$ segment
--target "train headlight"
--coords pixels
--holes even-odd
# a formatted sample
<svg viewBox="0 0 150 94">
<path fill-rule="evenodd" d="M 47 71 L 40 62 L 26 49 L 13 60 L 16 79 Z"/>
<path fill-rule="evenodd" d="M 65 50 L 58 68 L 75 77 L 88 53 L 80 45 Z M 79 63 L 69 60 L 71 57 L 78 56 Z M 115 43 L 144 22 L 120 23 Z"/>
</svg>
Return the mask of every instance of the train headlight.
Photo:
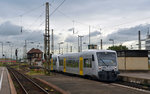
<svg viewBox="0 0 150 94">
<path fill-rule="evenodd" d="M 118 67 L 113 68 L 116 70 L 117 68 Z"/>
<path fill-rule="evenodd" d="M 102 69 L 102 67 L 99 67 L 99 69 Z"/>
</svg>

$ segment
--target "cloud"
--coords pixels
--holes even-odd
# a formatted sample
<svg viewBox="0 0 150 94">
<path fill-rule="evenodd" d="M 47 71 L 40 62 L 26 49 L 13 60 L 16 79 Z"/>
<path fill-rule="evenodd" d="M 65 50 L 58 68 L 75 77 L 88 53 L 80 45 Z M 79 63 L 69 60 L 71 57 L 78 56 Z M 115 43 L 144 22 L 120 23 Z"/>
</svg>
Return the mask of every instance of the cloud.
<svg viewBox="0 0 150 94">
<path fill-rule="evenodd" d="M 73 35 L 68 35 L 65 40 L 65 42 L 76 43 L 78 42 L 78 37 Z M 96 37 L 97 36 L 101 34 L 99 31 L 93 31 L 95 32 L 91 32 L 90 35 L 91 37 L 91 41 L 94 42 L 96 41 L 94 40 L 92 40 L 93 38 L 95 39 Z M 88 40 L 86 39 L 89 39 L 89 34 L 85 35 L 83 35 L 83 39 L 82 40 L 83 42 L 87 42 Z M 74 45 L 76 45 L 75 43 Z"/>
<path fill-rule="evenodd" d="M 59 33 L 59 35 L 62 35 L 62 33 Z"/>
<path fill-rule="evenodd" d="M 0 25 L 0 36 L 7 36 L 16 35 L 20 35 L 21 34 L 20 29 L 21 31 L 21 27 L 13 24 L 8 21 L 3 23 Z"/>
<path fill-rule="evenodd" d="M 90 35 L 92 37 L 102 34 L 101 33 L 100 31 L 93 31 L 95 32 L 91 32 Z"/>
<path fill-rule="evenodd" d="M 150 24 L 145 24 L 147 25 L 139 25 L 134 27 L 128 28 L 119 29 L 117 32 L 113 33 L 110 34 L 106 36 L 105 40 L 108 41 L 110 39 L 114 39 L 116 41 L 120 42 L 127 41 L 138 40 L 138 32 L 140 29 L 141 33 L 141 39 L 144 39 L 145 38 L 148 31 L 148 26 L 149 28 Z"/>
<path fill-rule="evenodd" d="M 69 28 L 68 31 L 73 31 L 75 29 L 73 28 Z"/>
<path fill-rule="evenodd" d="M 42 48 L 38 48 L 42 50 L 43 50 L 44 40 L 43 31 L 38 30 L 40 31 L 25 30 L 23 27 L 23 31 L 21 34 L 20 30 L 20 26 L 16 25 L 12 24 L 14 23 L 9 22 L 5 22 L 1 24 L 0 27 L 0 42 L 3 42 L 4 46 L 3 52 L 4 51 L 6 55 L 6 52 L 8 57 L 9 55 L 8 56 L 9 50 L 10 48 L 6 42 L 9 41 L 13 47 L 12 50 L 14 54 L 15 49 L 18 48 L 19 50 L 19 57 L 22 57 L 23 53 L 23 47 L 25 43 L 25 40 L 27 40 L 27 51 L 34 47 L 35 48 L 37 48 L 37 46 L 40 42 L 40 46 L 42 46 Z M 64 35 L 60 35 L 56 34 L 55 33 L 54 31 L 54 41 L 55 45 L 54 43 L 54 48 L 57 49 L 57 44 L 59 40 L 62 40 L 62 36 Z M 29 43 L 31 42 L 35 42 L 33 44 Z M 0 49 L 0 53 L 2 53 L 1 51 Z"/>
<path fill-rule="evenodd" d="M 36 41 L 42 41 L 44 36 L 43 37 L 43 33 L 40 31 L 34 31 L 30 32 L 24 32 L 22 35 L 22 39 Z"/>
<path fill-rule="evenodd" d="M 22 34 L 20 31 L 20 26 L 12 24 L 11 22 L 5 22 L 1 24 L 0 27 L 0 41 L 4 41 L 2 42 L 6 43 L 4 42 L 9 41 L 15 45 L 19 47 L 21 47 L 25 40 L 30 41 L 31 41 L 43 44 L 44 42 L 44 38 L 43 33 L 44 35 L 43 31 L 39 31 L 41 30 L 37 31 L 27 30 L 23 29 Z M 57 42 L 57 40 L 58 40 L 60 36 L 56 34 L 54 34 L 54 41 Z"/>
<path fill-rule="evenodd" d="M 150 1 L 148 0 L 124 0 L 120 1 L 116 0 L 94 0 L 96 1 L 90 0 L 66 0 L 66 2 L 55 12 L 50 21 L 51 25 L 50 27 L 58 29 L 57 30 L 58 35 L 54 35 L 55 40 L 55 44 L 61 41 L 74 42 L 72 43 L 77 42 L 78 39 L 77 36 L 73 36 L 76 34 L 84 35 L 83 40 L 83 41 L 88 42 L 88 28 L 87 24 L 89 24 L 95 26 L 99 25 L 101 28 L 105 27 L 109 30 L 103 30 L 106 31 L 102 34 L 108 34 L 110 35 L 106 36 L 105 40 L 109 41 L 109 38 L 113 38 L 116 41 L 133 40 L 137 40 L 138 36 L 137 37 L 138 31 L 139 30 L 141 30 L 142 38 L 145 38 L 146 33 L 148 25 L 142 25 L 130 28 L 119 29 L 116 33 L 110 33 L 115 30 L 114 29 L 109 27 L 113 26 L 112 25 L 131 22 L 132 21 L 136 21 L 143 18 L 149 17 L 150 15 L 149 11 L 150 9 L 149 5 Z M 38 8 L 37 7 L 45 3 L 46 0 L 30 0 L 30 2 L 26 2 L 26 0 L 20 0 L 22 1 L 14 0 L 1 0 L 0 6 L 4 8 L 0 8 L 1 14 L 0 18 L 1 22 L 3 22 L 7 20 L 9 20 L 16 24 L 20 24 L 20 17 L 18 17 L 21 14 L 23 14 L 29 11 L 33 11 L 25 15 L 23 15 L 22 21 L 24 28 L 27 27 L 36 20 L 39 15 L 44 12 L 45 6 Z M 40 41 L 42 44 L 44 40 L 42 31 L 24 31 L 24 29 L 22 34 L 20 31 L 20 26 L 15 25 L 9 22 L 5 22 L 0 25 L 0 41 L 15 41 L 16 45 L 22 42 L 21 47 L 25 40 Z M 101 34 L 101 33 L 97 31 L 93 31 L 90 35 L 91 35 L 91 41 L 96 43 L 96 41 L 99 41 L 97 36 Z M 50 6 L 51 12 L 50 10 L 50 14 L 62 1 L 57 0 L 53 0 L 55 1 L 51 4 L 53 7 Z M 40 18 L 30 29 L 35 30 L 33 29 L 40 25 L 42 19 L 44 19 L 44 14 Z M 150 22 L 147 18 L 141 22 L 135 22 L 128 26 L 131 26 L 139 24 L 146 23 L 144 22 L 150 23 Z M 73 24 L 72 22 L 74 19 L 75 21 L 74 25 L 75 29 L 74 35 L 70 35 L 72 34 Z M 38 9 L 34 11 L 31 10 L 34 9 L 36 8 Z M 9 10 L 9 16 L 8 14 L 7 10 L 8 12 Z M 145 29 L 140 29 L 143 27 Z M 65 29 L 64 31 L 61 29 Z M 44 28 L 44 23 L 43 26 Z"/>
<path fill-rule="evenodd" d="M 95 37 L 102 34 L 101 33 L 100 31 L 92 31 L 94 32 L 90 32 L 90 37 Z M 84 36 L 85 38 L 89 37 L 89 34 Z"/>
<path fill-rule="evenodd" d="M 72 35 L 68 35 L 65 40 L 65 42 L 72 42 L 73 43 L 78 41 L 78 38 L 77 37 Z"/>
</svg>

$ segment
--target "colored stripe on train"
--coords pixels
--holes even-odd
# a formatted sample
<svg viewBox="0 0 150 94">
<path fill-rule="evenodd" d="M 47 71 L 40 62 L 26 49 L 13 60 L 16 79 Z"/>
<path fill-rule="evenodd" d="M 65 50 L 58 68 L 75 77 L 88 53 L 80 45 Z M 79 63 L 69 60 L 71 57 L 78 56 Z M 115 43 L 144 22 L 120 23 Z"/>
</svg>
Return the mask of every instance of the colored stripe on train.
<svg viewBox="0 0 150 94">
<path fill-rule="evenodd" d="M 79 60 L 79 74 L 82 75 L 83 75 L 83 57 L 80 57 Z"/>
<path fill-rule="evenodd" d="M 51 59 L 51 70 L 53 70 L 53 59 Z"/>
<path fill-rule="evenodd" d="M 64 63 L 63 64 L 64 68 L 64 72 L 66 72 L 66 58 L 64 58 Z"/>
</svg>

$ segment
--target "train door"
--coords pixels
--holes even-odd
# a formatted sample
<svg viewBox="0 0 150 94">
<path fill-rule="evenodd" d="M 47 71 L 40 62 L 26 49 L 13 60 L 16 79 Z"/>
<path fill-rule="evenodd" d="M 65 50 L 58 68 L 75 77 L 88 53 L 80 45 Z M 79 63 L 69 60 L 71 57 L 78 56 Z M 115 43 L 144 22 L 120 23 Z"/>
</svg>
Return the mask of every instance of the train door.
<svg viewBox="0 0 150 94">
<path fill-rule="evenodd" d="M 59 71 L 59 56 L 57 56 L 56 63 L 56 70 Z"/>
<path fill-rule="evenodd" d="M 91 75 L 92 71 L 92 57 L 89 53 L 88 55 L 85 54 L 83 58 L 83 69 L 84 75 Z"/>
<path fill-rule="evenodd" d="M 91 73 L 92 71 L 91 75 L 98 75 L 96 74 L 97 72 L 96 63 L 95 56 L 96 55 L 92 54 L 92 69 Z"/>
</svg>

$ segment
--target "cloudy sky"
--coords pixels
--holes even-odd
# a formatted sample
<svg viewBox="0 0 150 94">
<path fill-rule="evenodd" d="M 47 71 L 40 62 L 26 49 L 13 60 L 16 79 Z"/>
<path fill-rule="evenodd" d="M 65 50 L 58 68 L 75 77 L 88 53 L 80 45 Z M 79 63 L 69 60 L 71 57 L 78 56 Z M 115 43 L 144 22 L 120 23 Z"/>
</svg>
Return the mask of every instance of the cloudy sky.
<svg viewBox="0 0 150 94">
<path fill-rule="evenodd" d="M 23 52 L 24 41 L 27 40 L 28 50 L 33 47 L 37 47 L 38 44 L 41 50 L 43 47 L 43 37 L 45 25 L 44 20 L 45 22 L 45 2 L 50 2 L 50 29 L 54 29 L 55 47 L 56 53 L 58 50 L 58 43 L 64 41 L 63 48 L 65 52 L 67 47 L 68 46 L 73 46 L 73 52 L 77 51 L 77 36 L 80 35 L 84 36 L 83 39 L 84 44 L 83 49 L 87 48 L 86 46 L 88 43 L 89 26 L 90 26 L 91 36 L 91 44 L 99 44 L 100 39 L 103 39 L 104 45 L 103 49 L 107 49 L 107 47 L 112 45 L 112 42 L 108 39 L 114 39 L 116 45 L 122 44 L 127 46 L 130 48 L 131 44 L 136 50 L 137 48 L 138 31 L 140 30 L 142 35 L 142 39 L 145 39 L 148 31 L 148 27 L 150 27 L 150 0 L 66 0 L 55 12 L 55 10 L 64 0 L 29 0 L 31 1 L 23 0 L 1 0 L 0 3 L 1 8 L 0 9 L 0 39 L 4 44 L 4 53 L 8 55 L 8 50 L 10 53 L 10 48 L 6 42 L 10 40 L 13 49 L 19 48 L 20 54 L 22 56 Z M 72 28 L 74 28 L 74 35 L 72 29 Z M 32 44 L 29 42 L 35 42 Z M 144 50 L 144 45 L 142 45 L 142 46 Z M 22 34 L 21 31 L 21 26 L 22 28 Z"/>
</svg>

